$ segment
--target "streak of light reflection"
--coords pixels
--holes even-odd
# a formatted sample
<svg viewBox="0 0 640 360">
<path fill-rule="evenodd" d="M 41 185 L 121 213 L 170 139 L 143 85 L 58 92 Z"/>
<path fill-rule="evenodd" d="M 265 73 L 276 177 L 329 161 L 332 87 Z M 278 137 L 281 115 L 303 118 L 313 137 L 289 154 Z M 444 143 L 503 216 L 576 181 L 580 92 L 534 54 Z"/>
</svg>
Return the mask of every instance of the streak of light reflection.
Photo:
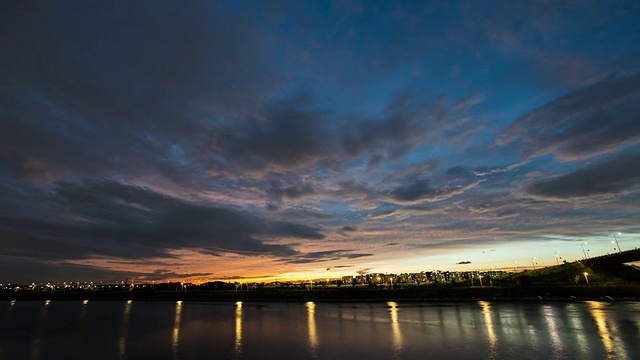
<svg viewBox="0 0 640 360">
<path fill-rule="evenodd" d="M 179 339 L 180 331 L 180 325 L 182 305 L 182 301 L 177 301 L 176 303 L 175 316 L 172 341 L 172 346 L 174 358 L 178 358 Z"/>
<path fill-rule="evenodd" d="M 393 342 L 394 350 L 393 359 L 400 359 L 402 354 L 403 344 L 403 337 L 400 329 L 400 325 L 398 317 L 398 306 L 396 302 L 386 302 L 389 309 L 391 320 L 391 326 L 393 338 Z"/>
<path fill-rule="evenodd" d="M 495 359 L 497 356 L 497 337 L 495 333 L 493 323 L 491 306 L 489 302 L 483 301 L 478 302 L 482 308 L 482 312 L 484 316 L 485 324 L 487 330 L 487 334 L 490 346 L 490 358 Z"/>
<path fill-rule="evenodd" d="M 618 359 L 616 358 L 624 359 L 628 358 L 624 344 L 624 343 L 616 334 L 618 333 L 613 322 L 609 322 L 607 319 L 607 315 L 604 308 L 605 304 L 601 302 L 593 301 L 587 301 L 586 303 L 592 316 L 596 323 L 598 330 L 601 339 L 607 355 L 607 359 Z"/>
<path fill-rule="evenodd" d="M 131 307 L 132 301 L 128 300 L 125 304 L 122 317 L 122 321 L 119 341 L 118 342 L 118 349 L 120 358 L 124 359 L 126 354 L 126 345 L 128 333 L 128 324 L 130 316 Z"/>
<path fill-rule="evenodd" d="M 315 319 L 315 302 L 307 302 L 306 305 L 308 316 L 308 325 L 309 343 L 311 354 L 310 354 L 312 359 L 318 359 L 318 340 L 317 329 Z"/>
<path fill-rule="evenodd" d="M 240 359 L 242 354 L 242 302 L 237 300 L 236 305 L 235 328 L 235 339 L 234 354 L 236 359 Z"/>
<path fill-rule="evenodd" d="M 554 354 L 556 355 L 561 353 L 564 347 L 562 343 L 561 337 L 558 331 L 557 318 L 553 307 L 549 305 L 544 305 L 543 308 L 544 319 L 546 320 L 551 341 Z"/>
</svg>

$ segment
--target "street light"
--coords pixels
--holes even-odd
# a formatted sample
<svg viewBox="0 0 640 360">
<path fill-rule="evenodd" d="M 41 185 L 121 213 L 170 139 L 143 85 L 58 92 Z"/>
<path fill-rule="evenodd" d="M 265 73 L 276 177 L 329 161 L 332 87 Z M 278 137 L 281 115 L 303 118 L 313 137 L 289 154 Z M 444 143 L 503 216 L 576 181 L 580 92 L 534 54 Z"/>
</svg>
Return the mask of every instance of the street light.
<svg viewBox="0 0 640 360">
<path fill-rule="evenodd" d="M 584 274 L 587 286 L 591 286 L 589 284 L 588 275 L 590 275 L 586 272 L 584 272 Z"/>
<path fill-rule="evenodd" d="M 555 256 L 557 264 L 558 266 L 559 264 L 559 258 L 558 251 L 555 252 Z"/>
<path fill-rule="evenodd" d="M 583 250 L 584 258 L 587 259 L 587 255 L 584 247 L 585 244 L 586 246 L 587 242 L 585 242 L 581 244 L 582 250 Z"/>
<path fill-rule="evenodd" d="M 536 266 L 535 266 L 536 264 L 535 259 L 536 261 L 536 257 L 533 257 L 532 260 L 533 269 L 536 270 Z"/>
<path fill-rule="evenodd" d="M 615 235 L 622 235 L 622 233 L 618 232 L 613 234 L 617 248 L 620 253 L 621 251 L 621 250 L 619 246 L 617 236 Z"/>
</svg>

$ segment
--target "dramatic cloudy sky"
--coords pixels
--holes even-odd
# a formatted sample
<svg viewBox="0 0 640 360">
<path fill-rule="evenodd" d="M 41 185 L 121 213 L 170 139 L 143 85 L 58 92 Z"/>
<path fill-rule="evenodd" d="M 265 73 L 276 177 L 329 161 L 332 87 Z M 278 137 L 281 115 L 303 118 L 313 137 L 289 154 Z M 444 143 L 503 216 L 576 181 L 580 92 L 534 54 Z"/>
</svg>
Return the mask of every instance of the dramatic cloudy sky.
<svg viewBox="0 0 640 360">
<path fill-rule="evenodd" d="M 3 1 L 0 11 L 0 282 L 137 279 L 144 280 L 322 277 L 372 272 L 508 268 L 556 263 L 556 254 L 569 262 L 583 257 L 583 246 L 590 256 L 614 251 L 613 234 L 617 232 L 622 251 L 640 245 L 640 3 L 636 1 L 445 1 L 439 2 L 297 1 Z"/>
</svg>

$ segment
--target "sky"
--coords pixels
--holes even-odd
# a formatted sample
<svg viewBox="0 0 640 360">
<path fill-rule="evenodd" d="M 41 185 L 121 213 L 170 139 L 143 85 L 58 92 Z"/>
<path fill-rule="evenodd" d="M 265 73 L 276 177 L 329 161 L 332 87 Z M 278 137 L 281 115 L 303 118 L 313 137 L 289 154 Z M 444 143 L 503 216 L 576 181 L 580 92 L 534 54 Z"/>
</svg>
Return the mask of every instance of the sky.
<svg viewBox="0 0 640 360">
<path fill-rule="evenodd" d="M 621 250 L 640 247 L 640 3 L 635 1 L 123 1 L 3 1 L 0 8 L 0 282 L 93 281 L 185 281 L 324 278 L 358 274 L 456 270 L 522 269 L 616 252 L 615 233 Z"/>
</svg>

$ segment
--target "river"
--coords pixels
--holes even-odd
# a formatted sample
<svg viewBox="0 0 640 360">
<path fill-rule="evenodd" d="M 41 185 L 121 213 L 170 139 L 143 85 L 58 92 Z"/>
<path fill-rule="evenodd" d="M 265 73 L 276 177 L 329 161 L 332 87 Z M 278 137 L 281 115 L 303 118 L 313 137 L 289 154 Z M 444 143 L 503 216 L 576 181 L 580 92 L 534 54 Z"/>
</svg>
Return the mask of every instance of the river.
<svg viewBox="0 0 640 360">
<path fill-rule="evenodd" d="M 640 302 L 572 302 L 532 303 L 518 302 L 400 303 L 246 302 L 80 301 L 15 301 L 0 303 L 0 359 L 337 359 L 640 359 Z"/>
</svg>

